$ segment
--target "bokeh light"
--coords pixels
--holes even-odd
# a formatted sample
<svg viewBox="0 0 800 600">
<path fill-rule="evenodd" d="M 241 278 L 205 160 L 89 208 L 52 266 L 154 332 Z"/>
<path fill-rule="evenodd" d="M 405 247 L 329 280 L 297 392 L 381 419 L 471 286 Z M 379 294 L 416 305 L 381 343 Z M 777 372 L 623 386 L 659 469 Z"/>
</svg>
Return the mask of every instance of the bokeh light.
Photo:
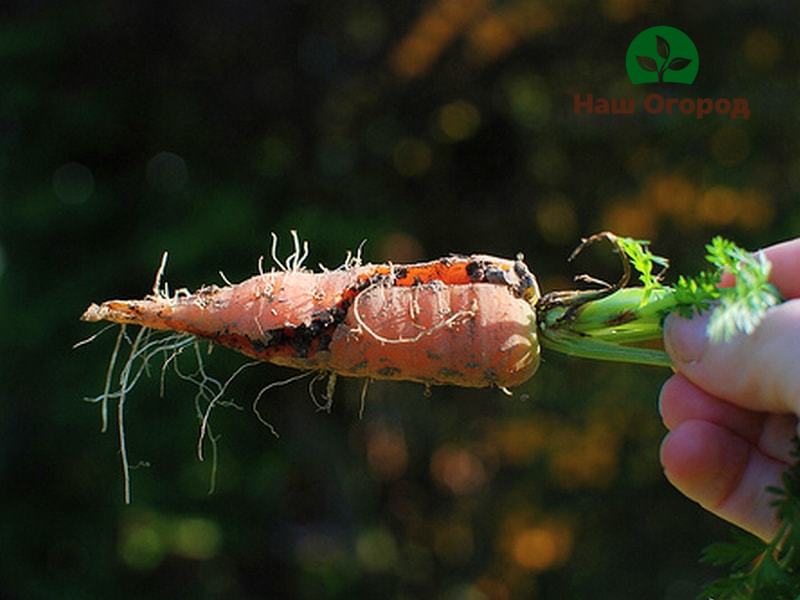
<svg viewBox="0 0 800 600">
<path fill-rule="evenodd" d="M 642 0 L 603 0 L 602 5 L 602 11 L 608 20 L 614 22 L 621 23 L 630 21 L 640 15 L 646 7 L 646 3 Z"/>
<path fill-rule="evenodd" d="M 763 29 L 755 29 L 747 34 L 744 43 L 744 53 L 748 62 L 755 67 L 762 69 L 769 69 L 780 59 L 782 52 L 782 47 L 780 42 L 773 33 Z"/>
<path fill-rule="evenodd" d="M 376 423 L 368 426 L 366 437 L 367 457 L 370 468 L 374 476 L 381 480 L 394 480 L 402 476 L 406 469 L 408 461 L 407 449 L 403 432 L 398 428 L 394 428 L 382 423 Z"/>
<path fill-rule="evenodd" d="M 476 17 L 483 12 L 488 4 L 488 0 L 434 0 L 423 12 L 391 53 L 391 64 L 395 73 L 402 78 L 413 78 L 419 76 L 429 69 L 433 63 L 461 30 Z"/>
<path fill-rule="evenodd" d="M 400 174 L 407 177 L 417 177 L 423 175 L 430 169 L 432 160 L 432 151 L 429 145 L 423 140 L 416 138 L 404 138 L 398 142 L 394 149 L 393 157 L 395 167 Z"/>
<path fill-rule="evenodd" d="M 146 174 L 148 182 L 154 189 L 162 193 L 175 193 L 181 191 L 186 185 L 188 181 L 188 170 L 185 161 L 179 156 L 170 152 L 163 151 L 158 153 L 148 161 L 146 169 Z"/>
<path fill-rule="evenodd" d="M 58 198 L 66 204 L 79 204 L 85 202 L 92 194 L 94 190 L 94 178 L 90 169 L 84 165 L 76 162 L 69 162 L 57 168 L 54 173 L 52 181 L 53 191 Z"/>
<path fill-rule="evenodd" d="M 454 494 L 459 495 L 474 493 L 487 483 L 488 475 L 483 464 L 476 454 L 467 449 L 449 445 L 445 445 L 436 450 L 431 459 L 430 469 L 433 480 Z"/>
<path fill-rule="evenodd" d="M 208 560 L 217 555 L 222 537 L 219 527 L 214 521 L 206 518 L 180 518 L 173 524 L 172 545 L 175 554 L 195 560 Z"/>
<path fill-rule="evenodd" d="M 474 135 L 480 124 L 480 115 L 476 106 L 470 102 L 459 100 L 445 105 L 438 111 L 438 127 L 447 140 L 456 142 L 464 140 Z"/>
<path fill-rule="evenodd" d="M 569 243 L 576 238 L 578 222 L 573 203 L 566 196 L 558 195 L 550 197 L 543 198 L 535 203 L 535 216 L 538 229 L 544 239 L 553 244 L 562 244 Z"/>
<path fill-rule="evenodd" d="M 398 558 L 396 541 L 394 537 L 388 530 L 381 528 L 373 528 L 365 531 L 358 536 L 355 551 L 359 561 L 367 571 L 376 572 L 385 572 L 394 568 Z"/>
<path fill-rule="evenodd" d="M 565 561 L 570 556 L 572 545 L 572 532 L 565 524 L 553 523 L 543 523 L 536 526 L 528 527 L 519 531 L 514 535 L 511 547 L 511 554 L 515 562 L 524 569 L 535 571 L 542 571 L 552 568 Z"/>
</svg>

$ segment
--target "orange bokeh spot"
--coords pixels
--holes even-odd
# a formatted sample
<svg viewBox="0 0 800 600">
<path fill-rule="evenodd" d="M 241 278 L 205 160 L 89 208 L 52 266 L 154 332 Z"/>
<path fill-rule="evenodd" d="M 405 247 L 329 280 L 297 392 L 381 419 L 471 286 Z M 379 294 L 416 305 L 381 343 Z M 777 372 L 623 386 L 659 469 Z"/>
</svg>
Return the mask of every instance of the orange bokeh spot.
<svg viewBox="0 0 800 600">
<path fill-rule="evenodd" d="M 384 480 L 393 480 L 402 476 L 406 469 L 408 462 L 407 446 L 402 430 L 376 424 L 368 428 L 366 439 L 367 458 L 370 469 L 377 479 Z"/>
<path fill-rule="evenodd" d="M 432 476 L 437 483 L 446 488 L 456 495 L 462 495 L 472 493 L 484 486 L 488 478 L 484 465 L 476 455 L 468 450 L 448 445 L 439 448 L 432 457 L 430 467 Z"/>
<path fill-rule="evenodd" d="M 564 426 L 553 441 L 550 466 L 560 485 L 565 488 L 572 488 L 585 486 L 602 487 L 609 485 L 617 473 L 618 454 L 620 444 L 619 435 L 607 423 L 594 423 L 582 431 Z"/>
<path fill-rule="evenodd" d="M 651 206 L 628 200 L 617 200 L 605 212 L 603 220 L 603 228 L 616 232 L 621 235 L 652 240 L 656 231 L 656 215 Z"/>
<path fill-rule="evenodd" d="M 390 54 L 390 67 L 400 78 L 409 79 L 416 77 L 427 71 L 443 51 L 464 28 L 483 12 L 489 0 L 438 0 L 430 5 L 416 21 Z"/>
<path fill-rule="evenodd" d="M 486 16 L 473 27 L 468 34 L 469 52 L 477 62 L 484 63 L 495 60 L 511 51 L 523 40 L 543 31 L 553 28 L 556 23 L 555 15 L 550 7 L 541 2 L 528 0 L 505 6 Z"/>
<path fill-rule="evenodd" d="M 572 532 L 566 525 L 555 523 L 544 523 L 537 526 L 524 528 L 514 536 L 511 546 L 511 556 L 518 565 L 526 569 L 536 571 L 543 571 L 557 566 L 564 563 L 572 552 Z"/>
<path fill-rule="evenodd" d="M 490 436 L 491 443 L 498 449 L 502 458 L 509 463 L 523 463 L 535 457 L 545 450 L 547 442 L 547 430 L 551 425 L 541 420 L 537 422 L 531 421 L 516 421 L 505 423 L 492 432 Z"/>
<path fill-rule="evenodd" d="M 737 221 L 743 227 L 749 229 L 757 229 L 769 225 L 773 220 L 775 211 L 772 199 L 765 193 L 759 190 L 749 189 L 743 191 L 740 196 L 740 208 Z"/>
<path fill-rule="evenodd" d="M 646 184 L 642 195 L 645 202 L 650 201 L 660 213 L 670 216 L 677 221 L 688 225 L 691 220 L 695 208 L 697 191 L 694 185 L 687 179 L 679 175 L 672 175 L 668 174 L 651 177 Z"/>
<path fill-rule="evenodd" d="M 739 195 L 732 189 L 726 186 L 714 186 L 705 191 L 701 196 L 697 208 L 697 213 L 699 218 L 705 223 L 716 226 L 723 226 L 732 224 L 737 218 L 740 208 Z"/>
</svg>

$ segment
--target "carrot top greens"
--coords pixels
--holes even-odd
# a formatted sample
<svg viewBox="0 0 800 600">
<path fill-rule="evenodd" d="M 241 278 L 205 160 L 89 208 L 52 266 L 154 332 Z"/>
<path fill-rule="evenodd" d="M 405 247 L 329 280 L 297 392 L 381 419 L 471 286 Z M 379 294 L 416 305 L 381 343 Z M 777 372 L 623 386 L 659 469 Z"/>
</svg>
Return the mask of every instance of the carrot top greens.
<svg viewBox="0 0 800 600">
<path fill-rule="evenodd" d="M 602 289 L 551 293 L 544 296 L 537 306 L 537 317 L 543 346 L 565 353 L 586 358 L 666 366 L 671 364 L 665 352 L 630 345 L 661 339 L 663 319 L 674 311 L 686 317 L 698 312 L 710 310 L 708 334 L 712 342 L 724 342 L 738 333 L 751 334 L 767 310 L 781 301 L 778 291 L 768 280 L 771 266 L 763 253 L 750 253 L 718 235 L 706 247 L 706 259 L 711 268 L 692 277 L 680 276 L 674 285 L 665 285 L 662 280 L 670 261 L 651 252 L 649 242 L 603 233 L 588 238 L 572 256 L 591 243 L 604 239 L 613 243 L 621 257 L 624 272 L 620 281 L 613 286 L 584 275 L 577 279 L 603 285 Z M 734 275 L 736 280 L 729 287 L 720 287 L 725 272 Z M 640 286 L 627 287 L 633 270 L 638 277 Z"/>
<path fill-rule="evenodd" d="M 642 303 L 670 292 L 674 294 L 677 310 L 686 317 L 697 311 L 709 310 L 715 302 L 708 329 L 709 336 L 713 342 L 729 340 L 736 332 L 750 334 L 761 320 L 766 310 L 780 301 L 779 293 L 768 280 L 771 266 L 762 253 L 752 253 L 745 251 L 729 240 L 716 235 L 706 247 L 707 252 L 706 259 L 715 269 L 699 273 L 696 277 L 680 276 L 673 288 L 668 288 L 661 283 L 661 276 L 669 264 L 668 259 L 651 254 L 646 242 L 623 237 L 618 240 L 624 250 L 644 287 Z M 719 287 L 724 272 L 735 274 L 735 284 L 729 287 Z M 662 266 L 662 272 L 653 275 L 654 265 Z"/>
</svg>

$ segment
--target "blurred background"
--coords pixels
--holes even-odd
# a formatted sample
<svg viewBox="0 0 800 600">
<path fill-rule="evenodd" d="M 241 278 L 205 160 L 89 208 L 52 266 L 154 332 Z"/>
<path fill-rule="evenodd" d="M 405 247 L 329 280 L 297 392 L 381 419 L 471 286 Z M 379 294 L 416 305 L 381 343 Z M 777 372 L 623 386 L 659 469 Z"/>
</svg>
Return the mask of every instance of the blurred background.
<svg viewBox="0 0 800 600">
<path fill-rule="evenodd" d="M 689 598 L 717 571 L 697 563 L 702 546 L 727 537 L 728 527 L 675 492 L 662 476 L 657 453 L 663 432 L 656 396 L 667 370 L 593 363 L 546 353 L 539 373 L 510 399 L 497 390 L 433 389 L 406 383 L 373 383 L 359 419 L 359 381 L 340 382 L 331 414 L 317 412 L 302 382 L 269 392 L 261 407 L 282 437 L 275 439 L 248 408 L 262 386 L 294 373 L 266 365 L 248 370 L 230 387 L 230 396 L 247 410 L 216 410 L 212 421 L 220 443 L 217 490 L 209 496 L 210 464 L 194 457 L 198 431 L 193 387 L 171 376 L 161 399 L 157 375 L 141 383 L 127 400 L 128 447 L 134 469 L 132 505 L 124 506 L 116 432 L 101 433 L 98 407 L 82 399 L 101 393 L 114 333 L 73 351 L 72 344 L 100 329 L 77 321 L 89 301 L 148 294 L 163 250 L 171 252 L 165 279 L 173 289 L 250 277 L 274 230 L 288 255 L 290 228 L 312 242 L 310 264 L 337 265 L 366 238 L 365 259 L 397 262 L 430 259 L 453 252 L 524 253 L 544 290 L 567 289 L 578 271 L 615 278 L 616 259 L 604 248 L 567 265 L 566 258 L 581 236 L 603 229 L 653 240 L 654 250 L 673 259 L 674 274 L 701 268 L 704 242 L 719 232 L 751 248 L 793 237 L 800 231 L 797 4 L 792 2 L 704 2 L 668 0 L 515 0 L 135 2 L 95 0 L 70 2 L 6 2 L 0 10 L 0 479 L 0 598 L 309 598 L 489 599 L 536 598 Z M 652 24 L 677 26 L 694 40 L 700 55 L 700 75 L 691 87 L 631 87 L 624 69 L 626 48 L 635 35 Z M 747 121 L 718 116 L 574 116 L 573 93 L 641 98 L 650 91 L 679 96 L 747 97 L 753 116 Z M 205 361 L 210 373 L 224 379 L 245 359 L 220 348 Z"/>
</svg>

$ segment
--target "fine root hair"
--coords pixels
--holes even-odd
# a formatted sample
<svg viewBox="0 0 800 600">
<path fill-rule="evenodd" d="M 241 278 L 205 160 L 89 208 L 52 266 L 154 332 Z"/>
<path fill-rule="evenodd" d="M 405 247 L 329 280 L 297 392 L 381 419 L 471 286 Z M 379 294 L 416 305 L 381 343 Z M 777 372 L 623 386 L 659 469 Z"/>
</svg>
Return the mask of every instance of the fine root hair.
<svg viewBox="0 0 800 600">
<path fill-rule="evenodd" d="M 284 386 L 294 382 L 319 373 L 319 371 L 306 371 L 297 375 L 281 380 L 270 383 L 261 389 L 253 401 L 252 406 L 252 410 L 258 419 L 276 438 L 280 437 L 276 429 L 262 414 L 259 408 L 259 403 L 262 397 L 269 391 L 275 388 Z"/>
<path fill-rule="evenodd" d="M 477 302 L 473 301 L 469 309 L 464 309 L 454 312 L 431 327 L 423 328 L 416 336 L 406 337 L 388 338 L 379 334 L 366 323 L 361 313 L 360 300 L 366 295 L 384 287 L 384 282 L 376 282 L 355 297 L 352 308 L 355 321 L 359 328 L 370 336 L 384 344 L 412 344 L 437 331 L 449 327 L 453 327 L 460 323 L 468 321 L 476 317 L 478 310 Z M 413 302 L 410 308 L 412 319 L 416 315 Z"/>
<path fill-rule="evenodd" d="M 191 334 L 158 331 L 142 326 L 132 339 L 129 334 L 130 326 L 121 325 L 106 372 L 103 392 L 97 396 L 85 398 L 87 402 L 100 404 L 102 431 L 106 431 L 108 426 L 108 404 L 116 401 L 117 413 L 117 427 L 120 457 L 124 483 L 124 502 L 129 505 L 131 498 L 131 470 L 125 424 L 125 409 L 128 396 L 143 376 L 152 374 L 151 363 L 160 359 L 159 391 L 162 398 L 164 394 L 167 370 L 171 367 L 178 377 L 193 384 L 197 389 L 194 400 L 195 409 L 200 425 L 198 440 L 198 458 L 205 460 L 204 444 L 207 440 L 211 448 L 212 461 L 209 494 L 215 489 L 218 461 L 217 443 L 219 436 L 214 435 L 210 423 L 211 411 L 217 407 L 228 407 L 241 408 L 232 401 L 225 399 L 225 394 L 233 381 L 243 370 L 261 363 L 254 361 L 243 364 L 226 380 L 222 382 L 208 374 L 204 362 L 204 354 L 200 348 L 200 340 Z M 191 371 L 180 365 L 179 357 L 191 348 L 189 360 L 195 364 Z M 117 365 L 127 346 L 129 350 L 121 366 Z"/>
<path fill-rule="evenodd" d="M 301 272 L 306 270 L 304 265 L 309 255 L 309 246 L 308 241 L 302 241 L 299 236 L 297 230 L 291 230 L 290 233 L 293 244 L 293 251 L 283 262 L 278 255 L 278 246 L 279 240 L 277 234 L 273 232 L 271 234 L 271 243 L 270 254 L 273 262 L 281 272 Z M 260 275 L 264 275 L 263 256 L 259 258 L 258 269 Z"/>
</svg>

